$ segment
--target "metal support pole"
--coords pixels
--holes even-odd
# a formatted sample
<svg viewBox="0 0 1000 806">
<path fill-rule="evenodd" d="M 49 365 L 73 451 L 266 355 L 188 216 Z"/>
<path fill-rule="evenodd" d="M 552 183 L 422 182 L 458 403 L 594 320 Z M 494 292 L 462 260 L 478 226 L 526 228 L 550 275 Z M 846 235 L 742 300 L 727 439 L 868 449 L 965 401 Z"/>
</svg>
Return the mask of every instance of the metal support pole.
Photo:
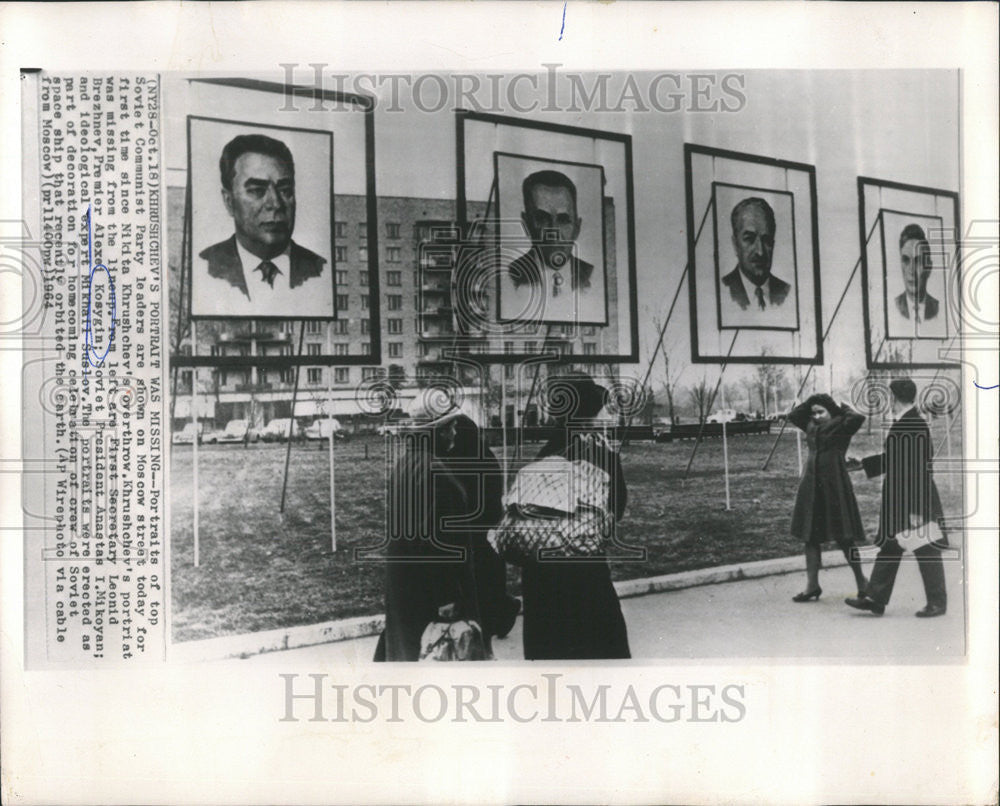
<svg viewBox="0 0 1000 806">
<path fill-rule="evenodd" d="M 295 377 L 291 407 L 288 440 L 287 444 L 279 512 L 283 514 L 285 508 L 291 449 L 293 440 L 295 424 L 295 410 L 301 365 L 296 364 L 295 371 Z M 303 344 L 305 321 L 303 320 L 300 325 L 300 333 L 297 357 L 301 357 Z"/>
</svg>

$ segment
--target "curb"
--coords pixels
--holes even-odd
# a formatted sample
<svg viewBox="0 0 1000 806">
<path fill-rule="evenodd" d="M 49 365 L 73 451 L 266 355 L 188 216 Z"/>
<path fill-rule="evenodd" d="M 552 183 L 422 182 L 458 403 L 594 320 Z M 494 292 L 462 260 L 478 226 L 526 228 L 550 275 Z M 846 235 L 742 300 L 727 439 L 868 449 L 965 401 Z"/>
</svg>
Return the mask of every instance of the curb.
<svg viewBox="0 0 1000 806">
<path fill-rule="evenodd" d="M 197 662 L 249 657 L 253 655 L 376 636 L 384 629 L 384 615 L 378 614 L 314 624 L 173 644 L 169 647 L 168 660 L 172 662 Z M 684 589 L 801 571 L 804 566 L 803 557 L 795 556 L 699 569 L 654 577 L 615 582 L 616 592 L 621 599 Z M 822 565 L 827 568 L 846 565 L 846 560 L 838 550 L 822 553 Z"/>
</svg>

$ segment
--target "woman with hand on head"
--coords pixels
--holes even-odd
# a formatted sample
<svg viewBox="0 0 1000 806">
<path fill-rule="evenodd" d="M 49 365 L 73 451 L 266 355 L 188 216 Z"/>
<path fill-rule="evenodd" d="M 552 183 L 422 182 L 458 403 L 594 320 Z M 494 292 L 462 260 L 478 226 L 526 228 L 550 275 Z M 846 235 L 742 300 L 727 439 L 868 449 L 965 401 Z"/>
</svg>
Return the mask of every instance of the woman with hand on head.
<svg viewBox="0 0 1000 806">
<path fill-rule="evenodd" d="M 806 589 L 792 598 L 796 602 L 806 602 L 818 599 L 822 592 L 818 579 L 823 543 L 832 540 L 842 549 L 854 574 L 858 591 L 864 591 L 867 585 L 855 547 L 856 543 L 865 541 L 864 529 L 846 464 L 845 456 L 852 437 L 866 419 L 846 405 L 838 405 L 828 394 L 815 394 L 791 411 L 787 419 L 807 435 L 808 456 L 800 482 L 792 518 L 791 534 L 804 540 L 807 578 Z"/>
</svg>

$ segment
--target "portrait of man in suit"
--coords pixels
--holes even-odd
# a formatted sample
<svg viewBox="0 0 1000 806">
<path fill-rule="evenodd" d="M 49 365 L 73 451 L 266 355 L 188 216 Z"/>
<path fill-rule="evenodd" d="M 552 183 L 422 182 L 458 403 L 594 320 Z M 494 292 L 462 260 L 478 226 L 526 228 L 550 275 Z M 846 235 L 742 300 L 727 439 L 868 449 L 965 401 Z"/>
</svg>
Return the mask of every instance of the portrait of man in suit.
<svg viewBox="0 0 1000 806">
<path fill-rule="evenodd" d="M 577 187 L 570 177 L 561 171 L 546 169 L 531 173 L 524 178 L 521 186 L 523 207 L 520 217 L 531 244 L 525 252 L 511 261 L 504 270 L 500 300 L 500 320 L 535 318 L 543 322 L 600 323 L 605 322 L 604 278 L 602 270 L 576 254 L 578 241 L 584 222 L 578 212 Z M 586 222 L 592 226 L 600 226 L 599 222 Z"/>
<path fill-rule="evenodd" d="M 900 268 L 903 285 L 902 292 L 894 296 L 889 305 L 888 334 L 890 338 L 942 337 L 946 336 L 943 314 L 939 300 L 928 291 L 928 282 L 933 272 L 933 261 L 925 230 L 918 223 L 909 223 L 902 229 L 898 241 Z"/>
<path fill-rule="evenodd" d="M 255 132 L 234 137 L 224 145 L 219 162 L 222 202 L 235 230 L 230 236 L 200 250 L 195 268 L 193 310 L 197 316 L 297 317 L 333 317 L 333 292 L 328 260 L 293 239 L 296 217 L 295 163 L 291 151 L 283 141 Z"/>
<path fill-rule="evenodd" d="M 732 244 L 736 259 L 736 266 L 721 278 L 720 306 L 723 326 L 767 327 L 771 326 L 780 327 L 795 323 L 795 312 L 786 313 L 785 306 L 794 307 L 789 301 L 792 288 L 790 283 L 771 273 L 775 249 L 776 221 L 773 209 L 764 198 L 748 196 L 734 206 L 730 216 Z"/>
</svg>

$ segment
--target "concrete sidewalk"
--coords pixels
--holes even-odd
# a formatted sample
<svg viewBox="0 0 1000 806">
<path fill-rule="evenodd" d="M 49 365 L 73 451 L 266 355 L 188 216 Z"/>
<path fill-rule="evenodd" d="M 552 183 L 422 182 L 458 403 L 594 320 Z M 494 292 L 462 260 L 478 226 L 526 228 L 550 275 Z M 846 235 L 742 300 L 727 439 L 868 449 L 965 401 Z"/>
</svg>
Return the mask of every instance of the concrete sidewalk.
<svg viewBox="0 0 1000 806">
<path fill-rule="evenodd" d="M 804 572 L 776 573 L 714 584 L 703 584 L 621 599 L 634 659 L 770 658 L 837 659 L 844 661 L 944 662 L 960 660 L 965 652 L 965 597 L 962 564 L 956 560 L 945 563 L 949 600 L 949 612 L 941 618 L 917 619 L 913 614 L 925 604 L 919 572 L 911 556 L 906 554 L 900 567 L 893 599 L 882 618 L 847 608 L 843 598 L 855 595 L 853 577 L 845 565 L 824 568 L 819 579 L 824 592 L 819 602 L 796 604 L 790 598 L 805 587 Z M 368 636 L 253 656 L 243 662 L 255 664 L 294 661 L 333 666 L 371 661 L 377 638 Z M 520 619 L 507 639 L 494 641 L 494 651 L 499 661 L 523 661 Z"/>
</svg>

